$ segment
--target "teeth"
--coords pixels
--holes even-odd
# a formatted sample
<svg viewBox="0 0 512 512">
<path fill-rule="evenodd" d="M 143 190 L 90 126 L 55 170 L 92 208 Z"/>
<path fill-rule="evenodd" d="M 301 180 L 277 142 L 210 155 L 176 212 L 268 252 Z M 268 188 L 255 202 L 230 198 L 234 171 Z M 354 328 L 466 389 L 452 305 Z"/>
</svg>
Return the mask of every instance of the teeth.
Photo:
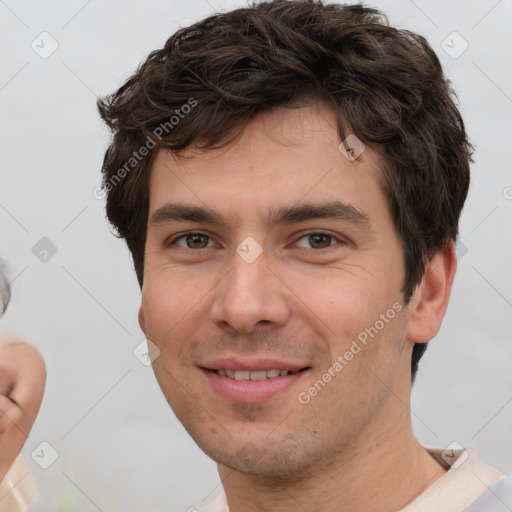
<svg viewBox="0 0 512 512">
<path fill-rule="evenodd" d="M 255 381 L 265 380 L 267 378 L 267 374 L 266 370 L 261 370 L 263 371 L 256 371 L 248 372 L 249 374 L 250 380 Z"/>
<path fill-rule="evenodd" d="M 245 380 L 258 381 L 276 377 L 288 375 L 291 372 L 287 370 L 282 370 L 274 369 L 254 371 L 238 370 L 220 369 L 215 371 L 218 375 L 227 377 L 236 380 Z"/>
</svg>

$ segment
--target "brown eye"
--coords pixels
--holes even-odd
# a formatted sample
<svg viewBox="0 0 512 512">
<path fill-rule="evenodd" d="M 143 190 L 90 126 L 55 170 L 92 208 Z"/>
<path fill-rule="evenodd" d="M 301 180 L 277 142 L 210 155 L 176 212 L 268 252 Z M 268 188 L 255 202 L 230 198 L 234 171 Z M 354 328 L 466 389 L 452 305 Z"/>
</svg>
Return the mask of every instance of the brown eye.
<svg viewBox="0 0 512 512">
<path fill-rule="evenodd" d="M 187 235 L 185 239 L 188 247 L 193 248 L 203 248 L 207 246 L 207 241 L 205 246 L 205 243 L 206 237 L 203 235 L 198 234 L 195 234 L 191 235 Z"/>
<path fill-rule="evenodd" d="M 341 240 L 327 233 L 318 232 L 316 233 L 310 233 L 303 236 L 298 240 L 306 240 L 306 245 L 300 245 L 297 241 L 297 246 L 308 249 L 325 249 L 337 244 L 336 241 L 340 242 Z"/>
<path fill-rule="evenodd" d="M 171 244 L 171 245 L 175 244 L 182 248 L 191 249 L 200 249 L 207 248 L 210 237 L 204 234 L 200 233 L 187 233 L 176 238 Z M 178 240 L 184 240 L 186 245 L 177 244 Z"/>
<path fill-rule="evenodd" d="M 312 234 L 314 235 L 309 235 L 308 240 L 309 243 L 315 248 L 325 248 L 330 246 L 331 244 L 330 243 L 332 238 L 328 235 L 322 234 Z"/>
</svg>

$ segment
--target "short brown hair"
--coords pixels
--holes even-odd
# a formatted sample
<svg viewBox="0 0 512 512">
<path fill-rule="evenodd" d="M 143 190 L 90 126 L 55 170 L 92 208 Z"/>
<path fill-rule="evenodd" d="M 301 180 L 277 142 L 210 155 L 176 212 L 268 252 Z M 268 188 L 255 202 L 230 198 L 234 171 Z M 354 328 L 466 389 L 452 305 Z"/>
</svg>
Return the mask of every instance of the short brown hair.
<svg viewBox="0 0 512 512">
<path fill-rule="evenodd" d="M 429 260 L 451 240 L 457 238 L 459 217 L 467 194 L 472 150 L 449 81 L 445 78 L 438 57 L 423 37 L 410 31 L 390 27 L 387 18 L 380 11 L 361 5 L 324 4 L 315 0 L 274 0 L 211 16 L 172 35 L 163 48 L 152 52 L 131 78 L 115 93 L 98 101 L 100 115 L 113 132 L 113 140 L 105 155 L 102 172 L 108 218 L 131 251 L 138 280 L 142 284 L 149 197 L 148 184 L 155 149 L 164 148 L 177 153 L 192 146 L 209 150 L 229 144 L 255 115 L 278 106 L 292 106 L 305 99 L 324 100 L 336 110 L 340 141 L 352 132 L 363 142 L 378 148 L 382 159 L 381 185 L 388 199 L 392 216 L 403 245 L 405 265 L 404 302 L 408 302 L 416 286 L 420 283 Z M 415 345 L 412 366 L 413 374 L 426 345 Z M 139 149 L 148 149 L 146 157 L 140 158 Z"/>
</svg>

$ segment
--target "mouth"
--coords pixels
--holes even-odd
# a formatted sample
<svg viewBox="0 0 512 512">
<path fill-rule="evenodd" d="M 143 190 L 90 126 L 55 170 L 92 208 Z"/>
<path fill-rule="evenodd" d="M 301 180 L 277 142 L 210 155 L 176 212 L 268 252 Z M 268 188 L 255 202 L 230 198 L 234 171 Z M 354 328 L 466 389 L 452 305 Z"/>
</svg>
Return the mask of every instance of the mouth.
<svg viewBox="0 0 512 512">
<path fill-rule="evenodd" d="M 267 363 L 268 366 L 261 362 L 257 364 L 236 364 L 225 362 L 231 367 L 227 368 L 220 362 L 219 367 L 201 368 L 206 378 L 207 388 L 211 389 L 225 400 L 232 403 L 238 403 L 253 404 L 267 402 L 288 390 L 289 393 L 294 386 L 298 386 L 305 376 L 310 373 L 311 367 L 293 367 L 283 368 L 277 365 Z"/>
<path fill-rule="evenodd" d="M 284 369 L 273 369 L 249 371 L 250 370 L 241 370 L 225 369 L 211 370 L 221 377 L 225 377 L 239 381 L 261 381 L 298 373 L 310 369 L 308 367 L 295 371 Z"/>
</svg>

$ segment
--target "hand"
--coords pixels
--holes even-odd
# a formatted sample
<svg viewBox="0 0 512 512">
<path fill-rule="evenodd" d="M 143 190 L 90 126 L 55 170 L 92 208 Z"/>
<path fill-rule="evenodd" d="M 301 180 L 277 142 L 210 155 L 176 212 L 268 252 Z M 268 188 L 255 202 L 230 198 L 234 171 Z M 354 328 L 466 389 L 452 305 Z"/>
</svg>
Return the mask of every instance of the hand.
<svg viewBox="0 0 512 512">
<path fill-rule="evenodd" d="M 46 371 L 44 362 L 38 351 L 28 344 L 20 341 L 13 341 L 6 343 L 0 341 L 0 482 L 1 482 L 21 450 L 29 434 L 40 407 L 44 392 L 46 380 Z"/>
</svg>

